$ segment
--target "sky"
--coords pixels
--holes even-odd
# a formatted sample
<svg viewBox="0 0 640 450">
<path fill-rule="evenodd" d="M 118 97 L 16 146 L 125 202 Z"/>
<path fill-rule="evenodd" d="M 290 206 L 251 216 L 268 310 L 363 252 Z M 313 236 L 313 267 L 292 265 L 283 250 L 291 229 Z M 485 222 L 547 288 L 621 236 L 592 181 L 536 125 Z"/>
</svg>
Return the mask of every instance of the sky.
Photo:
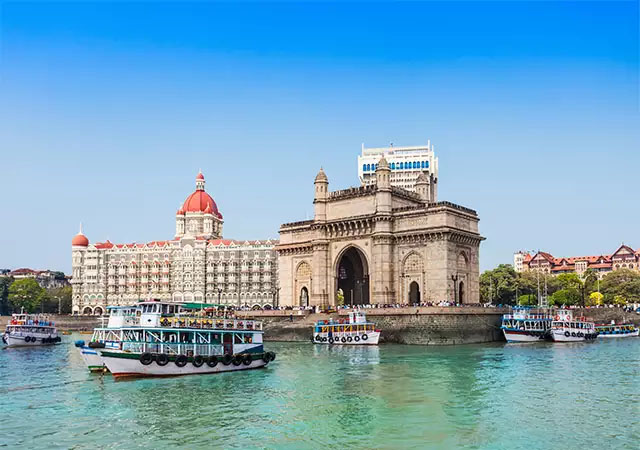
<svg viewBox="0 0 640 450">
<path fill-rule="evenodd" d="M 545 1 L 357 3 L 73 2 L 0 2 L 0 268 L 27 267 L 71 271 L 71 241 L 81 223 L 90 241 L 143 242 L 173 238 L 176 210 L 194 189 L 194 179 L 200 168 L 224 218 L 224 236 L 235 239 L 277 238 L 280 223 L 311 218 L 314 174 L 323 166 L 333 190 L 357 185 L 357 157 L 363 143 L 369 147 L 433 144 L 439 160 L 439 197 L 477 210 L 484 240 L 480 253 L 481 271 L 512 260 L 513 251 L 541 249 L 558 256 L 612 253 L 622 242 L 640 249 L 639 11 L 637 1 Z"/>
</svg>

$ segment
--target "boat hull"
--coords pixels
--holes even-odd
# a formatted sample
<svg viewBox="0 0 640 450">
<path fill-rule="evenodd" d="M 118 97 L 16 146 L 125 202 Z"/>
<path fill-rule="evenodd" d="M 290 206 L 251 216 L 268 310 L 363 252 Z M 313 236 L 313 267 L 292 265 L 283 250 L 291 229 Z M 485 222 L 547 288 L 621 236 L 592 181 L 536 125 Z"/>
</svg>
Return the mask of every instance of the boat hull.
<svg viewBox="0 0 640 450">
<path fill-rule="evenodd" d="M 366 333 L 366 340 L 364 337 L 365 335 L 361 335 L 345 333 L 339 333 L 334 336 L 327 333 L 314 333 L 313 338 L 313 343 L 321 345 L 378 345 L 380 335 L 380 331 L 374 331 Z"/>
<path fill-rule="evenodd" d="M 107 370 L 102 358 L 96 349 L 86 346 L 82 346 L 77 348 L 80 353 L 83 360 L 91 372 L 103 372 Z"/>
<path fill-rule="evenodd" d="M 635 337 L 639 336 L 640 332 L 640 330 L 635 330 L 635 331 L 628 333 L 608 334 L 602 333 L 598 335 L 598 338 L 608 339 L 609 338 L 618 338 Z"/>
<path fill-rule="evenodd" d="M 566 335 L 567 332 L 564 330 L 551 330 L 551 337 L 554 342 L 590 342 L 594 341 L 597 336 L 595 333 L 590 336 L 583 336 L 573 335 L 573 333 L 569 331 L 569 336 Z"/>
<path fill-rule="evenodd" d="M 4 334 L 4 338 L 5 344 L 7 348 L 22 347 L 30 347 L 49 346 L 57 344 L 57 342 L 42 342 L 42 338 L 39 337 L 34 341 L 27 342 L 23 336 L 16 336 Z"/>
<path fill-rule="evenodd" d="M 163 366 L 159 366 L 155 361 L 145 366 L 139 359 L 139 355 L 130 353 L 124 353 L 112 352 L 101 350 L 99 352 L 104 363 L 107 368 L 116 379 L 126 378 L 176 376 L 203 374 L 211 374 L 261 368 L 268 364 L 262 359 L 256 359 L 247 365 L 243 363 L 239 365 L 230 364 L 226 365 L 219 361 L 215 367 L 210 367 L 206 363 L 199 367 L 194 366 L 191 361 L 182 367 L 177 366 L 173 360 Z"/>
<path fill-rule="evenodd" d="M 507 342 L 512 343 L 540 342 L 546 339 L 546 334 L 533 334 L 525 331 L 521 331 L 507 330 L 503 329 L 503 333 L 505 338 Z"/>
</svg>

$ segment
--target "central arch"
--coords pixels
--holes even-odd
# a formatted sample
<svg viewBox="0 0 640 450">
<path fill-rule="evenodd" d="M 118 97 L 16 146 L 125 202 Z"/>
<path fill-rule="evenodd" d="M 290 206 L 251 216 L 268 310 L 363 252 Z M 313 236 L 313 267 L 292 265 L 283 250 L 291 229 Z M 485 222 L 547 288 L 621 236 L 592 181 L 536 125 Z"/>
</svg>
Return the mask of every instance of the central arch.
<svg viewBox="0 0 640 450">
<path fill-rule="evenodd" d="M 342 290 L 344 297 L 344 305 L 361 305 L 370 303 L 369 282 L 369 273 L 367 261 L 363 252 L 357 248 L 352 246 L 347 248 L 339 258 L 336 267 L 337 290 Z"/>
</svg>

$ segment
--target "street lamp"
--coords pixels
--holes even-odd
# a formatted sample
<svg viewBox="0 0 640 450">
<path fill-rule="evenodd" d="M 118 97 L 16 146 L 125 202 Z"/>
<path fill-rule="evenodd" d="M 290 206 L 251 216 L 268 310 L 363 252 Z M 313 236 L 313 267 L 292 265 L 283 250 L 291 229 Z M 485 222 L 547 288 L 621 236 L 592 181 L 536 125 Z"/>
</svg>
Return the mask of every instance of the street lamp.
<svg viewBox="0 0 640 450">
<path fill-rule="evenodd" d="M 451 278 L 453 280 L 454 286 L 454 304 L 457 304 L 457 284 L 459 277 L 459 275 L 456 271 L 456 273 L 454 276 L 452 273 Z"/>
</svg>

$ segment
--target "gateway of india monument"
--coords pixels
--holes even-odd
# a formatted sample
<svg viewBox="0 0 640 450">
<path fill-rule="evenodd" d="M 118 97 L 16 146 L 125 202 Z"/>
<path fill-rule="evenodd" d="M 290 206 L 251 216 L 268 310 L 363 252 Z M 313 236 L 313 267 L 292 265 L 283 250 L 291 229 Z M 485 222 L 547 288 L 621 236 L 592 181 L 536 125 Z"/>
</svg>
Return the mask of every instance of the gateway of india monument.
<svg viewBox="0 0 640 450">
<path fill-rule="evenodd" d="M 328 177 L 321 168 L 315 179 L 314 219 L 284 224 L 280 227 L 280 241 L 276 248 L 278 255 L 280 305 L 321 306 L 337 305 L 340 296 L 345 305 L 412 303 L 449 301 L 466 304 L 479 303 L 479 244 L 484 239 L 478 232 L 478 214 L 471 209 L 451 203 L 436 201 L 436 181 L 431 173 L 421 172 L 415 179 L 415 192 L 392 185 L 392 168 L 383 154 L 378 163 L 371 165 L 376 179 L 359 187 L 330 192 Z"/>
</svg>

